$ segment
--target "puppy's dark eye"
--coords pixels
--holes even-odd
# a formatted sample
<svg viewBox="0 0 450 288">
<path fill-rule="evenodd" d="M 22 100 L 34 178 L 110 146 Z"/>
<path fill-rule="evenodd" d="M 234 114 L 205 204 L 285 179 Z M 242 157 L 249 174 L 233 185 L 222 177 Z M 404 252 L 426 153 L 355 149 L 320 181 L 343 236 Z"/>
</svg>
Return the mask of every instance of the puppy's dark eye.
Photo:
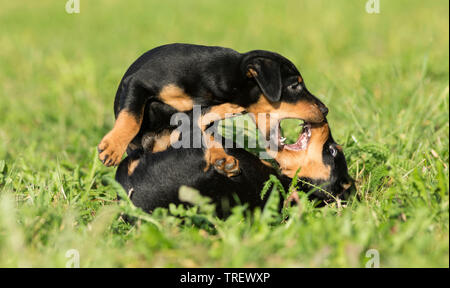
<svg viewBox="0 0 450 288">
<path fill-rule="evenodd" d="M 299 82 L 295 82 L 297 83 L 294 83 L 287 87 L 291 90 L 296 90 L 300 88 L 301 87 Z"/>
<path fill-rule="evenodd" d="M 336 157 L 337 153 L 337 149 L 331 145 L 329 146 L 329 150 L 332 156 L 335 157 Z"/>
</svg>

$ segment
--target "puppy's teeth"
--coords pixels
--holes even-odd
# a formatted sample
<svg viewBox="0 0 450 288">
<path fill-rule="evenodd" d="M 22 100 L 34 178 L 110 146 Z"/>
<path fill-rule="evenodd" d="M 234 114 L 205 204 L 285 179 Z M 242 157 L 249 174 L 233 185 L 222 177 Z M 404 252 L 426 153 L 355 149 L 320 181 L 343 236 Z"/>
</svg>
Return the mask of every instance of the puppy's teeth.
<svg viewBox="0 0 450 288">
<path fill-rule="evenodd" d="M 284 137 L 280 138 L 281 143 L 284 143 L 286 139 L 287 138 Z"/>
</svg>

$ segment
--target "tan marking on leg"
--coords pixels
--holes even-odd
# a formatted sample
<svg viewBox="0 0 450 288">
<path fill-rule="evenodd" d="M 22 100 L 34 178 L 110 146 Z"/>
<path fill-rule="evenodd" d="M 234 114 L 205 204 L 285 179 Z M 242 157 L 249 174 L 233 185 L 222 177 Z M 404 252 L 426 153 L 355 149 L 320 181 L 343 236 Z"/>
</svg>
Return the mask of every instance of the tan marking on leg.
<svg viewBox="0 0 450 288">
<path fill-rule="evenodd" d="M 141 145 L 145 153 L 146 152 L 152 152 L 154 147 L 155 139 L 157 138 L 157 134 L 154 132 L 148 132 L 144 134 L 141 139 Z"/>
<path fill-rule="evenodd" d="M 212 165 L 216 171 L 229 177 L 235 176 L 240 172 L 238 160 L 231 156 L 227 155 L 221 143 L 217 142 L 212 135 L 208 135 L 204 132 L 207 126 L 216 121 L 236 116 L 245 111 L 245 108 L 235 104 L 225 103 L 220 105 L 214 106 L 206 113 L 199 118 L 197 123 L 201 130 L 203 139 L 204 139 L 206 148 L 205 156 L 206 166 L 204 171 L 207 171 L 210 167 Z"/>
<path fill-rule="evenodd" d="M 170 131 L 165 129 L 162 133 L 156 136 L 154 144 L 152 151 L 154 153 L 165 151 L 168 148 L 179 139 L 180 134 L 178 130 Z"/>
<path fill-rule="evenodd" d="M 99 159 L 107 166 L 118 165 L 128 145 L 131 141 L 138 133 L 141 125 L 142 120 L 142 116 L 137 120 L 135 115 L 123 109 L 119 114 L 115 122 L 113 129 L 107 134 L 103 138 L 98 146 L 99 154 Z"/>
<path fill-rule="evenodd" d="M 134 174 L 133 173 L 135 169 L 138 165 L 140 160 L 138 159 L 131 161 L 128 166 L 128 175 Z"/>
<path fill-rule="evenodd" d="M 198 122 L 198 126 L 203 132 L 208 125 L 216 121 L 237 116 L 238 114 L 242 113 L 246 110 L 244 107 L 234 104 L 229 103 L 225 103 L 220 105 L 212 106 L 210 110 L 199 118 Z"/>
<path fill-rule="evenodd" d="M 211 164 L 210 160 L 211 156 L 210 153 L 210 149 L 207 149 L 205 152 L 204 159 L 206 163 L 204 170 L 204 172 L 208 171 L 210 168 Z"/>
<path fill-rule="evenodd" d="M 177 142 L 180 138 L 180 134 L 181 134 L 179 130 L 173 130 L 171 133 L 169 138 L 170 144 L 171 145 Z"/>
<path fill-rule="evenodd" d="M 215 170 L 221 174 L 225 175 L 228 177 L 232 177 L 238 175 L 240 172 L 239 165 L 239 161 L 232 156 L 226 154 L 226 153 L 220 142 L 215 141 L 213 136 L 211 134 L 205 141 L 208 148 L 206 149 L 205 153 L 205 157 L 206 165 L 204 169 L 205 173 L 212 165 Z"/>
<path fill-rule="evenodd" d="M 168 148 L 174 143 L 178 141 L 180 134 L 179 130 L 165 130 L 157 135 L 155 132 L 150 132 L 145 134 L 142 138 L 142 146 L 145 152 L 155 153 L 164 151 Z"/>
<path fill-rule="evenodd" d="M 161 91 L 158 96 L 159 99 L 177 110 L 182 112 L 192 110 L 194 104 L 193 100 L 189 95 L 185 93 L 183 89 L 173 84 L 169 84 L 164 87 Z"/>
</svg>

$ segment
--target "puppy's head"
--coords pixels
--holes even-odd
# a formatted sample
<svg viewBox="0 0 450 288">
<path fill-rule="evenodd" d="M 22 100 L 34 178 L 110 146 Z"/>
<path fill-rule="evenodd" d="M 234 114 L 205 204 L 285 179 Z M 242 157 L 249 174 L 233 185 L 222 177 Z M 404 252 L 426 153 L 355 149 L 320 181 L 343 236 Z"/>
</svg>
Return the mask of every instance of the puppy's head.
<svg viewBox="0 0 450 288">
<path fill-rule="evenodd" d="M 279 141 L 278 151 L 269 151 L 279 164 L 282 174 L 292 178 L 294 177 L 297 170 L 302 190 L 306 192 L 313 191 L 312 196 L 326 201 L 330 201 L 338 197 L 346 200 L 354 189 L 354 180 L 349 176 L 347 165 L 342 148 L 333 139 L 327 122 L 322 123 L 314 124 L 308 123 L 304 124 L 298 139 L 294 144 L 289 145 L 285 145 L 282 137 Z"/>
<path fill-rule="evenodd" d="M 247 111 L 255 115 L 262 113 L 271 114 L 278 119 L 291 118 L 298 118 L 310 123 L 318 123 L 323 122 L 328 111 L 327 107 L 316 97 L 309 92 L 306 87 L 302 77 L 294 64 L 284 57 L 276 53 L 258 50 L 245 53 L 241 63 L 241 68 L 242 72 L 248 80 L 252 104 L 247 107 Z"/>
</svg>

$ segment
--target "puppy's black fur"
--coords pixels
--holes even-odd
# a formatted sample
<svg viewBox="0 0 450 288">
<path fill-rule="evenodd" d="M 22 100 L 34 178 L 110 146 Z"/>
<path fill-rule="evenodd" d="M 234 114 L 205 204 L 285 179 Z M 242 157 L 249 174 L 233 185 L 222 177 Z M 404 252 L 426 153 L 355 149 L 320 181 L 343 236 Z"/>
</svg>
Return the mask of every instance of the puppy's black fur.
<svg viewBox="0 0 450 288">
<path fill-rule="evenodd" d="M 218 216 L 226 216 L 229 212 L 228 208 L 240 203 L 247 203 L 250 208 L 263 207 L 268 198 L 261 199 L 260 194 L 264 184 L 271 175 L 276 175 L 287 191 L 292 179 L 283 175 L 279 175 L 275 169 L 264 164 L 259 158 L 243 149 L 237 148 L 225 149 L 227 153 L 240 161 L 241 175 L 229 178 L 212 169 L 204 171 L 205 166 L 204 153 L 202 149 L 187 148 L 177 149 L 171 147 L 165 151 L 157 153 L 146 153 L 141 150 L 135 151 L 121 162 L 116 173 L 116 179 L 129 194 L 132 202 L 145 211 L 150 212 L 159 207 L 167 207 L 171 203 L 178 204 L 182 203 L 178 197 L 179 188 L 183 185 L 195 188 L 203 195 L 211 198 L 216 205 Z M 330 179 L 301 178 L 298 188 L 305 192 L 312 191 L 310 198 L 328 201 L 332 201 L 335 196 L 346 199 L 352 191 L 353 181 L 348 174 L 345 158 L 341 149 L 335 149 L 337 145 L 330 134 L 321 148 L 323 164 L 330 167 Z M 140 161 L 130 174 L 129 168 L 132 161 Z M 324 188 L 328 194 L 308 184 L 309 183 Z"/>
<path fill-rule="evenodd" d="M 288 103 L 296 105 L 302 101 L 302 106 L 296 109 L 299 113 L 298 117 L 308 122 L 321 122 L 328 111 L 327 107 L 317 98 L 308 91 L 297 68 L 288 59 L 274 52 L 255 50 L 242 54 L 228 48 L 185 44 L 170 44 L 155 48 L 145 53 L 134 62 L 125 73 L 119 85 L 114 102 L 114 110 L 117 121 L 122 111 L 128 115 L 122 121 L 98 146 L 100 160 L 107 166 L 118 164 L 124 151 L 124 145 L 128 147 L 128 153 L 141 147 L 142 137 L 147 133 L 159 133 L 167 129 L 173 129 L 169 120 L 175 112 L 191 110 L 192 105 L 200 105 L 207 108 L 230 102 L 246 109 L 259 101 L 261 97 L 266 97 L 270 103 Z M 133 130 L 126 131 L 130 126 L 137 127 Z M 129 121 L 134 117 L 135 123 Z M 257 114 L 258 109 L 252 109 Z"/>
<path fill-rule="evenodd" d="M 138 115 L 146 102 L 162 102 L 157 96 L 166 85 L 174 85 L 181 88 L 197 104 L 208 107 L 223 103 L 233 103 L 245 107 L 257 102 L 262 93 L 272 102 L 284 101 L 290 103 L 294 103 L 300 100 L 307 101 L 317 105 L 322 113 L 326 114 L 328 110 L 324 104 L 304 87 L 296 93 L 281 93 L 290 85 L 295 83 L 304 86 L 304 82 L 298 83 L 298 76 L 301 76 L 294 64 L 284 57 L 276 53 L 262 50 L 255 50 L 242 54 L 228 48 L 187 44 L 170 44 L 155 48 L 145 53 L 134 62 L 125 73 L 118 88 L 114 104 L 114 109 L 116 116 L 123 108 Z M 148 119 L 146 129 L 157 130 L 161 129 L 158 119 Z M 247 75 L 249 69 L 253 69 L 256 73 L 253 78 Z M 168 113 L 174 112 L 169 109 Z"/>
<path fill-rule="evenodd" d="M 171 203 L 178 204 L 182 203 L 178 197 L 179 188 L 184 185 L 198 189 L 202 195 L 210 197 L 216 205 L 218 216 L 226 216 L 229 212 L 226 207 L 247 203 L 251 209 L 263 206 L 266 200 L 260 198 L 260 192 L 270 175 L 278 175 L 276 170 L 263 164 L 256 156 L 240 148 L 226 149 L 227 153 L 240 161 L 242 171 L 239 175 L 229 178 L 212 169 L 204 171 L 205 163 L 202 149 L 187 148 L 183 149 L 176 149 L 170 148 L 165 151 L 157 153 L 141 153 L 141 151 L 135 151 L 121 162 L 116 173 L 116 179 L 129 194 L 133 204 L 147 212 L 151 212 L 158 207 L 167 207 Z M 132 175 L 128 175 L 128 166 L 130 162 L 139 158 L 139 163 Z M 278 176 L 284 185 L 287 188 L 291 179 L 284 176 Z"/>
</svg>

